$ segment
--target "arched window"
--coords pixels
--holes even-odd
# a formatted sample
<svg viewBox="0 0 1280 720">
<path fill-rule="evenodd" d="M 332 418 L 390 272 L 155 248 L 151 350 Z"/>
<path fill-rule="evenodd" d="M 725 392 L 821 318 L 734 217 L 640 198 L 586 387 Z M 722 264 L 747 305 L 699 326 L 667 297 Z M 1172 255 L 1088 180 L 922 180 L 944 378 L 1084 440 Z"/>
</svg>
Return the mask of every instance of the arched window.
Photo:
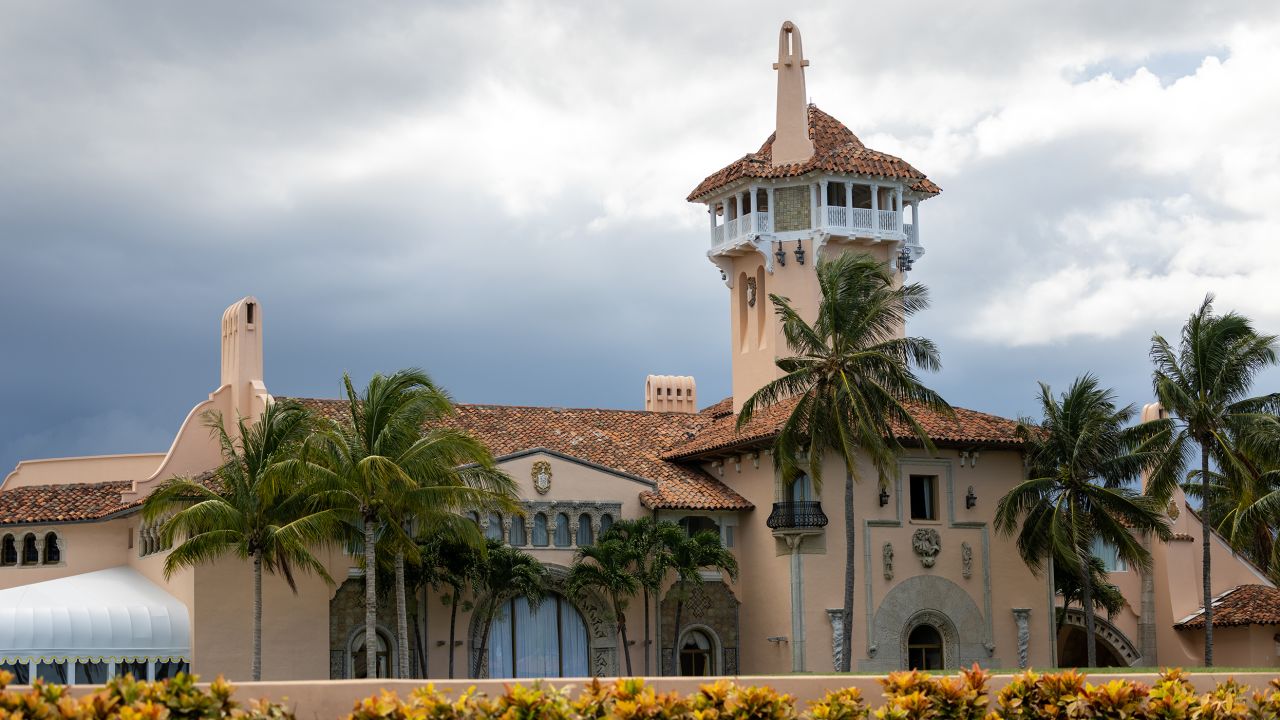
<svg viewBox="0 0 1280 720">
<path fill-rule="evenodd" d="M 39 563 L 39 553 L 36 536 L 33 533 L 29 533 L 23 537 L 22 560 L 22 565 L 33 565 Z"/>
<path fill-rule="evenodd" d="M 349 677 L 355 679 L 365 679 L 367 675 L 367 662 L 365 636 L 364 630 L 360 629 L 353 637 L 350 644 L 348 656 L 349 668 Z M 376 653 L 375 660 L 375 669 L 378 678 L 391 678 L 394 670 L 393 661 L 393 655 L 390 651 L 392 645 L 389 637 L 379 630 L 375 634 L 374 653 Z"/>
<path fill-rule="evenodd" d="M 788 489 L 788 500 L 792 502 L 797 502 L 812 501 L 814 497 L 812 481 L 807 474 L 801 474 L 797 476 Z"/>
<path fill-rule="evenodd" d="M 43 563 L 47 565 L 56 564 L 60 562 L 60 550 L 58 546 L 58 539 L 56 533 L 48 532 L 44 539 L 44 552 Z"/>
<path fill-rule="evenodd" d="M 5 566 L 12 566 L 17 564 L 18 560 L 18 552 L 15 537 L 11 534 L 6 534 L 3 538 L 2 544 L 0 544 L 0 565 Z"/>
<path fill-rule="evenodd" d="M 612 525 L 614 520 L 611 514 L 606 513 L 601 516 L 601 533 L 607 532 Z"/>
<path fill-rule="evenodd" d="M 913 629 L 908 637 L 908 669 L 917 670 L 934 670 L 943 668 L 943 643 L 941 635 L 937 629 L 931 625 L 921 624 Z"/>
<path fill-rule="evenodd" d="M 489 677 L 497 678 L 585 677 L 589 675 L 589 647 L 586 623 L 576 608 L 565 598 L 551 592 L 537 606 L 531 606 L 526 598 L 520 597 L 506 603 L 504 611 L 499 613 L 491 625 L 489 651 Z"/>
<path fill-rule="evenodd" d="M 693 629 L 686 632 L 683 637 L 679 654 L 679 675 L 684 676 L 710 676 L 716 674 L 714 658 L 715 645 L 707 633 L 699 629 Z"/>
<path fill-rule="evenodd" d="M 536 513 L 534 519 L 532 533 L 532 545 L 538 547 L 546 547 L 549 543 L 548 534 L 547 519 L 546 515 L 542 513 Z"/>
<path fill-rule="evenodd" d="M 554 543 L 556 547 L 569 547 L 571 544 L 571 537 L 568 514 L 563 513 L 558 513 L 556 517 L 556 524 L 554 538 Z"/>
<path fill-rule="evenodd" d="M 510 543 L 512 546 L 521 547 L 527 544 L 525 520 L 522 516 L 517 515 L 512 517 L 510 533 Z"/>
<path fill-rule="evenodd" d="M 502 541 L 504 537 L 502 517 L 499 513 L 489 513 L 488 518 L 488 526 L 485 532 L 486 538 L 495 540 Z"/>
<path fill-rule="evenodd" d="M 578 527 L 577 531 L 576 544 L 581 547 L 592 545 L 594 541 L 591 515 L 582 512 L 578 519 Z"/>
</svg>

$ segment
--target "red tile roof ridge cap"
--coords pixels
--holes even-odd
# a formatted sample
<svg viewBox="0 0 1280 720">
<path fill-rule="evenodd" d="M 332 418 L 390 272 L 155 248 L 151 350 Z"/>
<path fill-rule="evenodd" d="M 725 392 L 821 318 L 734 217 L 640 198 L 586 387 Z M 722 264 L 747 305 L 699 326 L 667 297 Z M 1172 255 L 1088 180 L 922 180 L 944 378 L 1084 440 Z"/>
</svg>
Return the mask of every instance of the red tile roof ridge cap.
<svg viewBox="0 0 1280 720">
<path fill-rule="evenodd" d="M 544 405 L 534 405 L 487 403 L 453 402 L 453 407 L 461 409 L 507 409 L 544 410 L 556 412 L 589 412 L 620 413 L 661 416 L 681 416 L 698 417 L 699 413 L 695 412 L 675 411 L 656 411 L 626 408 L 610 408 Z M 281 396 L 277 395 L 273 397 L 278 401 L 287 400 L 300 402 L 347 403 L 347 399 L 337 398 L 312 398 L 293 396 Z"/>
</svg>

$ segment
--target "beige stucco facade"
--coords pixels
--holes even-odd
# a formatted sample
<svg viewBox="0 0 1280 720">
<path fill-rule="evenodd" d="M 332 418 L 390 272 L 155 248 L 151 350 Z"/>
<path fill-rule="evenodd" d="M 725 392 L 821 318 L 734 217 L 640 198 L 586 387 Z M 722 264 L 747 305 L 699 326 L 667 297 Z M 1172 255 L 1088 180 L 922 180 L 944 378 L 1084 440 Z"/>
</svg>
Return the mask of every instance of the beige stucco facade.
<svg viewBox="0 0 1280 720">
<path fill-rule="evenodd" d="M 670 585 L 650 601 L 648 634 L 639 596 L 626 610 L 634 671 L 655 675 L 687 671 L 682 652 L 696 630 L 711 672 L 749 675 L 831 671 L 836 666 L 847 553 L 853 553 L 852 669 L 879 672 L 908 666 L 914 628 L 927 627 L 938 637 L 936 661 L 949 668 L 976 663 L 1001 668 L 1054 665 L 1073 636 L 1072 615 L 1058 631 L 1049 579 L 1025 567 L 1009 538 L 995 532 L 991 523 L 998 499 L 1024 477 L 1017 443 L 980 438 L 939 441 L 935 452 L 908 449 L 885 485 L 866 461 L 859 463 L 851 518 L 845 515 L 843 464 L 826 457 L 823 482 L 802 495 L 780 483 L 765 437 L 743 438 L 675 458 L 670 449 L 728 422 L 750 394 L 779 375 L 775 362 L 787 349 L 768 295 L 784 295 L 803 316 L 813 318 L 819 299 L 814 260 L 845 252 L 865 252 L 890 265 L 899 284 L 921 254 L 919 204 L 941 191 L 911 167 L 882 161 L 883 172 L 817 170 L 707 179 L 692 198 L 707 205 L 712 235 L 711 259 L 726 285 L 733 396 L 721 415 L 698 410 L 692 378 L 650 375 L 644 403 L 654 412 L 597 411 L 612 423 L 561 427 L 552 423 L 559 410 L 545 410 L 546 426 L 530 430 L 499 452 L 501 466 L 517 481 L 525 517 L 477 517 L 484 531 L 526 549 L 562 581 L 581 539 L 588 543 L 615 519 L 649 517 L 717 529 L 742 568 L 736 583 L 713 573 L 676 614 Z M 231 558 L 164 576 L 165 549 L 138 513 L 138 503 L 171 476 L 197 474 L 218 465 L 218 449 L 205 426 L 207 413 L 255 419 L 272 399 L 263 378 L 263 307 L 251 296 L 232 304 L 221 318 L 221 374 L 216 388 L 194 405 L 167 452 L 24 461 L 0 484 L 0 500 L 79 503 L 65 514 L 38 507 L 0 517 L 0 535 L 12 536 L 18 559 L 0 564 L 0 591 L 122 567 L 178 600 L 189 614 L 189 645 L 182 654 L 198 674 L 249 677 L 251 574 L 246 562 Z M 291 681 L 350 677 L 361 631 L 359 564 L 338 547 L 319 550 L 334 583 L 300 575 L 297 594 L 270 574 L 264 582 L 263 680 Z M 1110 657 L 1127 665 L 1196 665 L 1201 634 L 1173 626 L 1198 609 L 1200 522 L 1180 495 L 1169 508 L 1176 539 L 1152 544 L 1154 593 L 1144 601 L 1142 577 L 1134 570 L 1118 570 L 1110 576 L 1129 602 L 1119 615 L 1102 622 Z M 797 27 L 788 23 L 780 33 L 776 161 L 800 166 L 825 152 L 833 135 L 863 156 L 860 140 L 806 102 L 803 52 Z M 457 643 L 449 645 L 449 610 L 437 590 L 411 598 L 413 675 L 445 678 L 451 655 L 461 678 L 471 672 L 479 631 L 465 603 L 456 620 Z M 621 672 L 623 652 L 608 608 L 598 597 L 565 598 L 560 623 L 581 620 L 587 671 L 606 675 Z M 1217 636 L 1217 656 L 1229 665 L 1277 665 L 1273 627 L 1225 627 Z M 1214 591 L 1271 581 L 1220 542 L 1214 545 Z M 627 424 L 657 420 L 655 427 L 676 427 L 684 417 L 690 424 L 664 438 L 626 435 Z M 377 611 L 386 642 L 393 642 L 391 599 L 384 596 Z M 57 553 L 26 556 L 26 536 L 57 543 Z M 83 509 L 92 493 L 110 495 L 95 514 Z M 817 503 L 802 522 L 793 515 L 792 502 Z"/>
</svg>

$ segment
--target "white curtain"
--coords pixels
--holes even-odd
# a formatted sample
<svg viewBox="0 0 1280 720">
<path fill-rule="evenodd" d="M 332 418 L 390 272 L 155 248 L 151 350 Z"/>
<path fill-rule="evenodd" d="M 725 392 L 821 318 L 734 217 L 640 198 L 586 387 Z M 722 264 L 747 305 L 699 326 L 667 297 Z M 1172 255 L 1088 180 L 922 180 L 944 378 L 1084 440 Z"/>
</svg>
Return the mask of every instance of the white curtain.
<svg viewBox="0 0 1280 720">
<path fill-rule="evenodd" d="M 539 513 L 534 516 L 532 535 L 532 544 L 537 547 L 543 547 L 548 545 L 548 532 L 546 515 Z"/>
<path fill-rule="evenodd" d="M 581 614 L 567 600 L 559 599 L 561 646 L 561 655 L 563 670 L 562 677 L 590 677 L 588 639 L 587 629 Z"/>
<path fill-rule="evenodd" d="M 556 526 L 554 536 L 554 544 L 558 547 L 568 547 L 571 543 L 571 538 L 569 517 L 564 513 L 559 513 L 556 517 Z"/>
<path fill-rule="evenodd" d="M 521 678 L 555 677 L 559 675 L 556 611 L 555 598 L 548 598 L 535 609 L 531 608 L 526 598 L 521 597 L 514 601 L 516 660 L 515 676 Z"/>
<path fill-rule="evenodd" d="M 489 678 L 509 678 L 513 676 L 513 660 L 511 656 L 512 640 L 512 623 L 511 602 L 506 602 L 492 622 L 488 644 L 489 666 Z"/>
</svg>

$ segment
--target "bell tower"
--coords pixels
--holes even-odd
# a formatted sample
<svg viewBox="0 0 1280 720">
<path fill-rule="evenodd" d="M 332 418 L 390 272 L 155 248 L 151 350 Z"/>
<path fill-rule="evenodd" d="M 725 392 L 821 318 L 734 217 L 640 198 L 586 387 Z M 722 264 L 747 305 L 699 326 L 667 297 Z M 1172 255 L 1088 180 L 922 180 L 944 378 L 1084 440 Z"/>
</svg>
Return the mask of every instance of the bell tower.
<svg viewBox="0 0 1280 720">
<path fill-rule="evenodd" d="M 707 206 L 711 244 L 707 253 L 729 290 L 734 412 L 760 387 L 779 376 L 776 359 L 790 354 L 769 298 L 771 293 L 786 297 L 807 321 L 815 318 L 820 294 L 814 270 L 817 259 L 852 251 L 867 253 L 891 266 L 899 282 L 925 251 L 919 240 L 919 203 L 942 192 L 928 177 L 900 158 L 867 148 L 846 126 L 807 102 L 806 66 L 800 30 L 792 21 L 784 21 L 779 32 L 777 61 L 773 65 L 777 82 L 775 130 L 760 148 L 707 177 L 687 198 Z"/>
</svg>

